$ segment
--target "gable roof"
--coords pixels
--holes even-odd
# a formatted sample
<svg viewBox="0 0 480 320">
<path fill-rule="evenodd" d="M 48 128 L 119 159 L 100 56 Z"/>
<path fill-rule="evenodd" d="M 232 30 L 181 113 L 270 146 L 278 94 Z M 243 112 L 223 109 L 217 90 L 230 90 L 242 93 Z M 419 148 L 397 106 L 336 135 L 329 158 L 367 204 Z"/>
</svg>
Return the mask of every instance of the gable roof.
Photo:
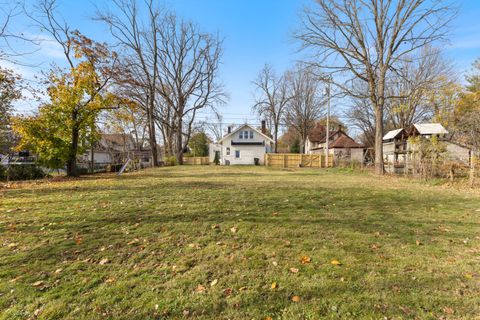
<svg viewBox="0 0 480 320">
<path fill-rule="evenodd" d="M 352 138 L 348 135 L 347 135 L 343 130 L 339 129 L 330 133 L 330 139 L 336 135 L 339 134 L 338 138 L 334 140 L 329 142 L 329 148 L 333 149 L 334 148 L 364 148 L 364 146 L 358 143 Z M 322 138 L 320 135 L 320 138 L 324 139 L 319 141 L 313 141 L 323 143 L 325 142 L 325 132 Z M 317 148 L 313 148 L 312 150 L 317 150 L 325 148 L 323 147 L 325 146 L 321 146 Z"/>
<path fill-rule="evenodd" d="M 401 129 L 397 129 L 389 131 L 383 138 L 383 140 L 388 140 L 396 138 L 404 129 L 402 127 Z"/>
<path fill-rule="evenodd" d="M 356 142 L 342 131 L 338 132 L 341 133 L 339 137 L 329 145 L 329 148 L 333 149 L 334 148 L 363 148 L 363 145 L 360 144 Z"/>
<path fill-rule="evenodd" d="M 415 129 L 422 135 L 429 135 L 444 134 L 448 134 L 449 132 L 439 123 L 421 123 L 419 124 L 414 124 Z"/>
<path fill-rule="evenodd" d="M 307 137 L 310 141 L 311 142 L 321 143 L 326 141 L 326 126 L 318 124 L 308 133 Z M 337 132 L 335 131 L 331 131 L 330 134 L 330 138 Z"/>
<path fill-rule="evenodd" d="M 235 134 L 242 129 L 246 127 L 250 128 L 251 129 L 271 142 L 274 142 L 274 140 L 255 128 L 247 124 L 245 124 L 241 126 L 232 131 L 231 133 L 227 134 L 221 139 L 217 142 L 219 143 L 223 141 L 227 138 L 234 135 Z"/>
</svg>

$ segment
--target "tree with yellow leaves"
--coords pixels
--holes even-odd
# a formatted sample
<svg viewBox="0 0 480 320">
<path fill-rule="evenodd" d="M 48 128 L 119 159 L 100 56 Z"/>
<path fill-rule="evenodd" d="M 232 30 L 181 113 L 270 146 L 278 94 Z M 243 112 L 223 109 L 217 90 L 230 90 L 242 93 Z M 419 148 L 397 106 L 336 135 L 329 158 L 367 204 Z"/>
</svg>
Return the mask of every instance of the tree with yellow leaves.
<svg viewBox="0 0 480 320">
<path fill-rule="evenodd" d="M 474 63 L 472 73 L 467 78 L 468 84 L 466 87 L 466 91 L 462 93 L 454 115 L 456 131 L 459 136 L 458 139 L 472 148 L 472 155 L 470 163 L 470 184 L 473 188 L 475 177 L 475 165 L 477 161 L 476 159 L 480 152 L 480 58 Z"/>
<path fill-rule="evenodd" d="M 47 79 L 49 101 L 41 106 L 35 115 L 18 117 L 14 121 L 14 130 L 20 137 L 19 149 L 28 148 L 39 156 L 40 161 L 47 166 L 57 168 L 66 166 L 68 176 L 77 176 L 77 156 L 83 152 L 94 140 L 96 119 L 101 111 L 110 108 L 114 108 L 119 102 L 115 95 L 107 91 L 117 54 L 110 52 L 104 44 L 99 44 L 84 36 L 77 31 L 71 32 L 67 29 L 51 29 L 59 34 L 61 30 L 65 39 L 58 38 L 62 44 L 69 67 L 65 70 L 57 67 L 52 69 Z"/>
</svg>

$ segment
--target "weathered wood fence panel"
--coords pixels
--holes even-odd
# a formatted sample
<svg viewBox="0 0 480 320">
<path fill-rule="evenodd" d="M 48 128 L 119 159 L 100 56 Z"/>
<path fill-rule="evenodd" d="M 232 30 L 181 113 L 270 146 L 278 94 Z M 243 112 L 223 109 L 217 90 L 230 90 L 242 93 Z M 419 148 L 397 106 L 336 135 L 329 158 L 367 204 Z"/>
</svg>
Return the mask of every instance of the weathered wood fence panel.
<svg viewBox="0 0 480 320">
<path fill-rule="evenodd" d="M 269 167 L 286 168 L 311 167 L 310 168 L 326 168 L 326 156 L 322 154 L 281 154 L 269 153 L 265 155 L 265 165 Z M 329 167 L 333 167 L 333 155 L 329 155 Z"/>
<path fill-rule="evenodd" d="M 186 157 L 182 160 L 184 161 L 184 165 L 208 165 L 209 163 L 209 157 Z"/>
</svg>

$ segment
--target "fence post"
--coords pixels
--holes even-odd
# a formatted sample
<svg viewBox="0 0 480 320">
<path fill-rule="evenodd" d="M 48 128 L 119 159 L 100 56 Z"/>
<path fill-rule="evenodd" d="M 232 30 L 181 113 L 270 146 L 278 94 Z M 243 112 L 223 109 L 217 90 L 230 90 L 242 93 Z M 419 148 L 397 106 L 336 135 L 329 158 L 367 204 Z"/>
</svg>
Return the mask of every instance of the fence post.
<svg viewBox="0 0 480 320">
<path fill-rule="evenodd" d="M 288 155 L 284 154 L 283 161 L 283 168 L 287 168 L 287 156 Z"/>
</svg>

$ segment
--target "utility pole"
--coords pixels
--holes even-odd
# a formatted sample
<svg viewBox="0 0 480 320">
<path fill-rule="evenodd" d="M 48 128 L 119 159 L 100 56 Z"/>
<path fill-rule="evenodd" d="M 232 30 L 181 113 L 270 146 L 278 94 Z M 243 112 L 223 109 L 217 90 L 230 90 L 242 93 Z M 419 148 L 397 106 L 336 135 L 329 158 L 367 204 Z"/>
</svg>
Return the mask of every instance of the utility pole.
<svg viewBox="0 0 480 320">
<path fill-rule="evenodd" d="M 326 166 L 328 169 L 329 165 L 329 148 L 330 122 L 330 117 L 331 97 L 331 75 L 328 79 L 327 94 L 327 100 L 328 98 L 327 107 L 327 111 L 326 130 L 326 145 L 325 149 L 326 157 Z"/>
</svg>

